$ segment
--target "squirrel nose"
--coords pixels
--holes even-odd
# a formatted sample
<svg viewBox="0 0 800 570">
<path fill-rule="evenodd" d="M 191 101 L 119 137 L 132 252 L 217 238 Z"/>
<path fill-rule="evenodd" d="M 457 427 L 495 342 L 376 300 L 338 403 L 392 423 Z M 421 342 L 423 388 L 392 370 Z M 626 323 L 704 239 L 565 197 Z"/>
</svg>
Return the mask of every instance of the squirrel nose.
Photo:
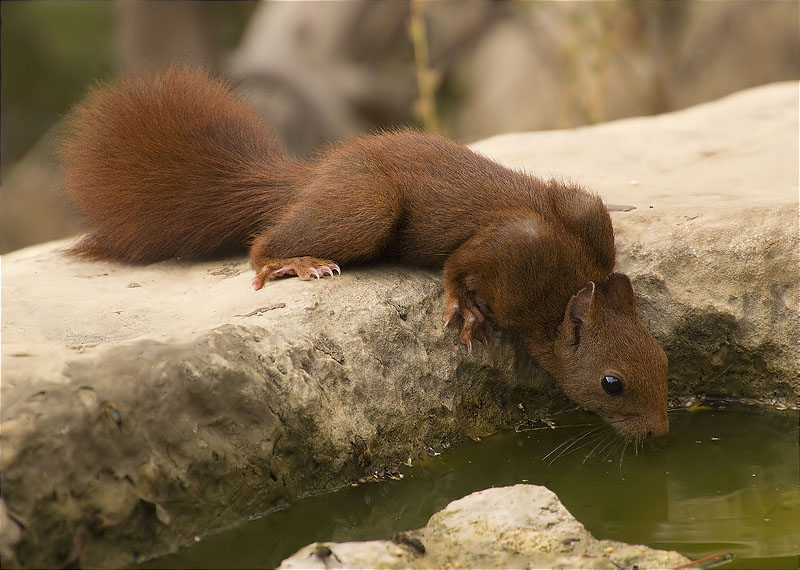
<svg viewBox="0 0 800 570">
<path fill-rule="evenodd" d="M 659 437 L 663 436 L 667 434 L 669 430 L 669 422 L 665 413 L 662 419 L 650 425 L 647 431 L 647 437 Z"/>
</svg>

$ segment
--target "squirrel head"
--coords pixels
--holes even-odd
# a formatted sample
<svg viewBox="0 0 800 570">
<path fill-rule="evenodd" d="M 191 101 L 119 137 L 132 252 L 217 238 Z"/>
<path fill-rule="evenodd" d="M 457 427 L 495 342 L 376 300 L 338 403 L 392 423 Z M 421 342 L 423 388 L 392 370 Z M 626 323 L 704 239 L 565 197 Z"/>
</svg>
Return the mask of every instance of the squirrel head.
<svg viewBox="0 0 800 570">
<path fill-rule="evenodd" d="M 668 364 L 665 353 L 638 317 L 632 285 L 628 277 L 620 273 L 612 273 L 603 283 L 590 282 L 573 296 L 567 306 L 554 343 L 554 375 L 559 386 L 572 401 L 597 414 L 624 436 L 634 438 L 665 435 L 668 431 L 667 404 L 667 386 Z"/>
</svg>

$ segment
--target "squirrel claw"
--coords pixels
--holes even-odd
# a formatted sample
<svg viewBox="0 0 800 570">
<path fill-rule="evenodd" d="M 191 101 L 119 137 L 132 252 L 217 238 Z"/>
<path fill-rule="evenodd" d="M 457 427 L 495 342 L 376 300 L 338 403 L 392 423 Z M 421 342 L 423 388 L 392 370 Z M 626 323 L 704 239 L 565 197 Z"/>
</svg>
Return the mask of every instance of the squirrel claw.
<svg viewBox="0 0 800 570">
<path fill-rule="evenodd" d="M 487 321 L 476 305 L 468 300 L 463 305 L 456 300 L 452 300 L 447 306 L 442 319 L 446 328 L 450 321 L 457 312 L 464 318 L 464 323 L 458 336 L 459 341 L 467 347 L 467 354 L 472 353 L 472 341 L 477 340 L 481 342 L 485 345 L 489 344 L 484 326 Z"/>
<path fill-rule="evenodd" d="M 261 289 L 266 281 L 278 277 L 295 275 L 304 281 L 309 281 L 312 277 L 320 279 L 326 276 L 333 276 L 335 270 L 341 275 L 341 270 L 337 264 L 329 260 L 314 258 L 307 256 L 282 259 L 267 259 L 255 266 L 261 268 L 252 282 L 252 287 L 256 290 Z"/>
<path fill-rule="evenodd" d="M 464 322 L 459 337 L 460 342 L 466 346 L 469 355 L 472 350 L 472 340 L 477 340 L 481 342 L 485 345 L 489 345 L 485 330 L 485 326 L 486 318 L 477 305 L 470 299 L 465 299 L 463 303 L 456 299 L 452 299 L 448 303 L 443 315 L 444 328 L 449 325 L 453 316 L 457 313 L 463 317 Z"/>
<path fill-rule="evenodd" d="M 449 324 L 453 316 L 459 311 L 460 307 L 458 301 L 454 300 L 448 304 L 446 309 L 443 315 L 443 327 L 446 328 Z"/>
</svg>

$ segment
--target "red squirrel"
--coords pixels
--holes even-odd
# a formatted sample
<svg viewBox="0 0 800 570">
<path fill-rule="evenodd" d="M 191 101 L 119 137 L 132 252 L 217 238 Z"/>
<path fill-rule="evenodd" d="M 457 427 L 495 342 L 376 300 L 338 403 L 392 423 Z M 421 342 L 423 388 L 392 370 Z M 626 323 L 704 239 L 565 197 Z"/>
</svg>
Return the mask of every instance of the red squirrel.
<svg viewBox="0 0 800 570">
<path fill-rule="evenodd" d="M 503 166 L 445 138 L 413 130 L 397 130 L 363 136 L 326 149 L 311 162 L 290 158 L 256 112 L 224 82 L 200 70 L 173 68 L 156 77 L 127 78 L 117 84 L 96 87 L 71 117 L 71 131 L 61 148 L 68 192 L 90 231 L 72 250 L 72 254 L 144 264 L 170 258 L 203 259 L 249 245 L 256 289 L 275 276 L 296 275 L 303 279 L 333 275 L 341 265 L 383 261 L 442 269 L 446 296 L 445 325 L 457 314 L 464 318 L 459 340 L 470 348 L 473 339 L 485 342 L 487 321 L 516 332 L 569 398 L 602 417 L 625 437 L 638 438 L 667 434 L 667 356 L 638 317 L 630 278 L 615 272 L 615 245 L 610 215 L 599 197 L 575 185 L 541 179 Z"/>
</svg>

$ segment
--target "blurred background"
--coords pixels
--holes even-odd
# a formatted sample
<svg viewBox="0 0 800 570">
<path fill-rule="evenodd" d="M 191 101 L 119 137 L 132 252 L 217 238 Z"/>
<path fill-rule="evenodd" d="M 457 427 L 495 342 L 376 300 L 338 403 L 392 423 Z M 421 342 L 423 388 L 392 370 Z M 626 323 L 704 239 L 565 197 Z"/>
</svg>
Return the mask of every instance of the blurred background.
<svg viewBox="0 0 800 570">
<path fill-rule="evenodd" d="M 0 2 L 1 18 L 0 253 L 79 232 L 80 224 L 61 192 L 62 173 L 54 152 L 64 131 L 63 118 L 92 84 L 138 70 L 159 70 L 175 62 L 204 66 L 229 79 L 258 109 L 294 155 L 311 156 L 320 146 L 384 126 L 415 125 L 467 143 L 504 132 L 564 128 L 679 109 L 755 85 L 800 77 L 800 3 L 780 0 L 709 2 L 558 2 L 420 1 L 252 2 L 218 1 L 150 2 L 120 0 L 113 2 Z"/>
</svg>

